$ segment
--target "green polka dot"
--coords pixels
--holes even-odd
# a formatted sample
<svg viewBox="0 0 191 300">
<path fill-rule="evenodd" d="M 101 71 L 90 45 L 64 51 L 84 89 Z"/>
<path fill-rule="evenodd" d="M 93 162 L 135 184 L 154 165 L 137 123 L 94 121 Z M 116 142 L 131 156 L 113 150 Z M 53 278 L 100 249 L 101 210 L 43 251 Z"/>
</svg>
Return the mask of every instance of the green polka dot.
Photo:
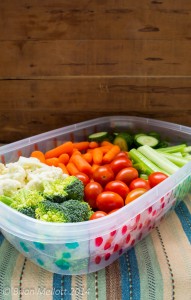
<svg viewBox="0 0 191 300">
<path fill-rule="evenodd" d="M 38 264 L 42 266 L 44 265 L 44 263 L 41 259 L 37 259 Z"/>
<path fill-rule="evenodd" d="M 71 258 L 71 254 L 69 252 L 65 252 L 62 254 L 62 258 L 68 259 L 66 258 Z"/>
<path fill-rule="evenodd" d="M 70 264 L 66 261 L 62 259 L 58 260 L 55 262 L 56 266 L 58 266 L 60 269 L 64 270 L 68 270 L 70 268 Z"/>
<path fill-rule="evenodd" d="M 79 243 L 78 242 L 74 242 L 72 243 L 66 243 L 65 246 L 70 249 L 77 249 L 75 248 L 79 247 Z"/>
<path fill-rule="evenodd" d="M 44 250 L 45 248 L 44 244 L 43 244 L 39 242 L 35 242 L 32 244 L 34 244 L 36 248 L 40 250 Z"/>
<path fill-rule="evenodd" d="M 26 246 L 24 242 L 20 242 L 20 245 L 25 252 L 29 252 L 29 250 L 27 246 Z"/>
</svg>

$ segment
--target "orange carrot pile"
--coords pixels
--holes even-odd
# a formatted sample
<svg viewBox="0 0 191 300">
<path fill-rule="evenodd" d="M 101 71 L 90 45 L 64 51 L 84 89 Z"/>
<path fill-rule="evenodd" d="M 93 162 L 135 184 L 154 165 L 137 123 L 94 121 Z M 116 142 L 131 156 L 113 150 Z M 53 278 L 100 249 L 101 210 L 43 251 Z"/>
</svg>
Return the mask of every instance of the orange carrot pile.
<svg viewBox="0 0 191 300">
<path fill-rule="evenodd" d="M 89 142 L 89 141 L 74 142 L 68 141 L 56 147 L 51 149 L 44 153 L 38 150 L 36 150 L 31 153 L 31 157 L 36 157 L 42 162 L 50 166 L 60 167 L 64 174 L 74 175 L 80 172 L 87 174 L 90 177 L 97 168 L 102 165 L 110 163 L 120 151 L 119 146 L 113 144 L 108 141 L 104 141 L 100 143 L 93 141 Z"/>
</svg>

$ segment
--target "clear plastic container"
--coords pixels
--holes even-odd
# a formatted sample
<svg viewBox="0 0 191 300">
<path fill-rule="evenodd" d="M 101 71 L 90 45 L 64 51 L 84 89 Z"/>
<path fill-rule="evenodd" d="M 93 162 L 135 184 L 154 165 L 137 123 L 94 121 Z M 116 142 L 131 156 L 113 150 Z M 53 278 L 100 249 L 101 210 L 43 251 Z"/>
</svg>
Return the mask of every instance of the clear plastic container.
<svg viewBox="0 0 191 300">
<path fill-rule="evenodd" d="M 189 193 L 191 178 L 191 161 L 177 172 L 136 200 L 112 214 L 106 217 L 92 221 L 68 224 L 56 223 L 48 223 L 36 220 L 21 214 L 0 202 L 0 227 L 6 239 L 19 251 L 36 264 L 45 269 L 52 272 L 65 275 L 81 274 L 85 274 L 99 270 L 109 265 L 136 243 L 145 237 L 155 226 L 159 224 L 166 215 Z M 17 160 L 20 155 L 29 157 L 31 152 L 38 147 L 39 150 L 45 151 L 68 140 L 76 141 L 85 140 L 89 134 L 101 131 L 111 130 L 116 131 L 125 130 L 133 132 L 146 131 L 156 131 L 160 133 L 163 138 L 169 138 L 171 143 L 174 144 L 185 142 L 191 143 L 191 128 L 171 123 L 149 119 L 129 116 L 112 116 L 108 117 L 99 118 L 58 129 L 29 138 L 4 146 L 0 147 L 0 158 L 3 163 L 13 162 Z"/>
</svg>

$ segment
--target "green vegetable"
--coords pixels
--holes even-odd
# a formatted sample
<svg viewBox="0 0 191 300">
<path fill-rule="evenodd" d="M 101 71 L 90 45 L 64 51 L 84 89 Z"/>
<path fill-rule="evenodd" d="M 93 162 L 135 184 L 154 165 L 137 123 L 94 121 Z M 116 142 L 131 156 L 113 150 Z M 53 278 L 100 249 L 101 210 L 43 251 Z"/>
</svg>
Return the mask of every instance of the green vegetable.
<svg viewBox="0 0 191 300">
<path fill-rule="evenodd" d="M 143 145 L 147 145 L 153 148 L 158 146 L 159 142 L 160 142 L 159 139 L 155 138 L 157 137 L 146 135 L 146 134 L 144 135 L 142 134 L 138 136 L 135 139 L 136 145 L 139 146 Z"/>
<path fill-rule="evenodd" d="M 1 202 L 9 206 L 12 204 L 13 200 L 12 198 L 4 195 L 0 195 L 0 202 Z"/>
<path fill-rule="evenodd" d="M 144 173 L 148 175 L 152 173 L 153 172 L 162 172 L 161 168 L 160 168 L 155 164 L 153 163 L 147 158 L 143 155 L 136 149 L 135 150 L 134 148 L 129 151 L 129 155 L 133 162 L 134 166 L 139 172 L 140 173 Z"/>
<path fill-rule="evenodd" d="M 34 218 L 35 218 L 35 207 L 24 207 L 17 210 L 19 211 L 19 212 L 29 217 Z"/>
<path fill-rule="evenodd" d="M 68 195 L 66 191 L 64 189 L 64 179 L 60 179 L 60 178 L 52 182 L 48 181 L 43 182 L 44 191 L 42 192 L 43 196 L 46 200 L 48 200 L 52 202 L 60 203 L 66 200 Z"/>
<path fill-rule="evenodd" d="M 101 142 L 108 139 L 109 137 L 109 136 L 108 132 L 102 131 L 104 132 L 99 132 L 89 135 L 88 139 L 91 141 L 94 141 Z"/>
<path fill-rule="evenodd" d="M 34 190 L 23 189 L 25 188 L 21 189 L 12 197 L 12 203 L 9 205 L 13 208 L 17 210 L 19 210 L 23 208 L 30 207 L 34 208 L 35 207 L 43 200 L 43 197 L 38 191 Z"/>
<path fill-rule="evenodd" d="M 170 154 L 161 152 L 160 155 L 161 155 L 166 158 L 170 161 L 172 162 L 179 167 L 181 167 L 185 165 L 187 162 L 188 164 L 188 160 L 185 158 L 177 156 L 173 154 Z"/>
<path fill-rule="evenodd" d="M 119 146 L 122 151 L 128 151 L 130 150 L 133 143 L 133 139 L 132 135 L 129 135 L 131 134 L 124 132 L 119 133 L 115 138 L 114 137 L 113 144 L 114 144 Z"/>
<path fill-rule="evenodd" d="M 163 170 L 163 172 L 167 172 L 168 174 L 172 174 L 179 170 L 179 167 L 177 166 L 165 157 L 161 155 L 161 153 L 156 151 L 156 150 L 151 147 L 147 145 L 146 145 L 139 147 L 137 150 L 141 153 L 148 159 L 153 163 L 157 165 L 157 166 Z"/>
<path fill-rule="evenodd" d="M 43 200 L 45 201 L 40 202 L 38 206 L 35 211 L 35 215 L 36 219 L 43 221 L 50 222 L 70 222 L 70 220 L 67 216 L 64 209 L 63 208 L 60 204 L 56 203 L 54 203 L 48 200 Z"/>
<path fill-rule="evenodd" d="M 93 213 L 92 209 L 91 208 L 87 202 L 83 201 L 73 200 L 72 199 L 65 202 L 61 205 L 65 210 L 65 212 L 67 216 L 70 220 L 70 222 L 77 222 L 88 221 L 91 216 Z"/>
<path fill-rule="evenodd" d="M 40 202 L 38 206 L 35 211 L 36 219 L 43 221 L 50 222 L 62 222 L 67 223 L 80 222 L 89 220 L 89 219 L 93 212 L 90 207 L 88 203 L 84 201 L 73 200 L 69 200 L 62 203 L 63 204 L 54 203 L 48 200 L 43 200 L 45 201 Z"/>
<path fill-rule="evenodd" d="M 67 198 L 68 200 L 70 199 L 81 200 L 79 201 L 83 200 L 84 196 L 84 186 L 81 180 L 74 176 L 67 176 L 63 181 L 63 186 L 64 190 L 67 194 Z"/>
<path fill-rule="evenodd" d="M 171 146 L 163 148 L 157 149 L 157 151 L 168 153 L 184 152 L 184 149 L 188 146 L 185 144 L 181 144 L 179 145 Z"/>
</svg>

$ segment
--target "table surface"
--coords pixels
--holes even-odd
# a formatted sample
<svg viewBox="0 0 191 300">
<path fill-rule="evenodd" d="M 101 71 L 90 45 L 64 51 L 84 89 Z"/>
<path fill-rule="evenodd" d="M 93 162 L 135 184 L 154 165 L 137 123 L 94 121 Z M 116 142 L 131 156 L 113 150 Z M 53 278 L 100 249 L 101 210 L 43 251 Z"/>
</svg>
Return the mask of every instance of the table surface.
<svg viewBox="0 0 191 300">
<path fill-rule="evenodd" d="M 46 299 L 51 300 L 87 299 L 94 300 L 117 300 L 124 299 L 137 300 L 141 299 L 148 300 L 158 300 L 162 299 L 167 300 L 191 300 L 191 196 L 188 196 L 185 200 L 180 203 L 175 210 L 166 217 L 159 226 L 154 229 L 149 235 L 124 254 L 116 261 L 108 267 L 97 272 L 86 275 L 64 276 L 51 273 L 37 266 L 31 262 L 21 254 L 0 234 L 0 300 L 42 300 Z"/>
</svg>

